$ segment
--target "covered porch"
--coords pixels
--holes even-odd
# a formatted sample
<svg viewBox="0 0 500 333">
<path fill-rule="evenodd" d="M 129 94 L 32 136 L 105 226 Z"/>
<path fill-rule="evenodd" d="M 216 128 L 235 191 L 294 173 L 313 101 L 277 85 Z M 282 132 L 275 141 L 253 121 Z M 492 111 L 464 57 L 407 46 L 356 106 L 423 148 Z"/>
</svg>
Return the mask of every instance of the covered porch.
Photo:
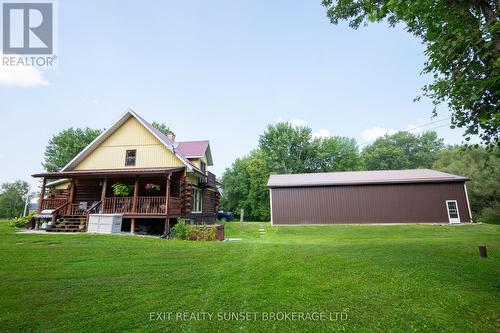
<svg viewBox="0 0 500 333">
<path fill-rule="evenodd" d="M 42 178 L 42 184 L 39 208 L 39 213 L 50 211 L 54 223 L 61 217 L 68 221 L 74 221 L 80 225 L 83 218 L 87 224 L 89 214 L 97 213 L 108 214 L 120 214 L 126 219 L 130 219 L 130 232 L 135 232 L 136 219 L 152 218 L 165 220 L 165 231 L 168 231 L 169 219 L 181 216 L 186 210 L 190 210 L 190 199 L 191 185 L 185 181 L 184 168 L 151 168 L 137 169 L 93 170 L 58 172 L 51 172 L 33 175 Z M 67 187 L 47 187 L 47 179 L 66 179 Z M 117 187 L 121 188 L 121 191 L 117 191 Z"/>
</svg>

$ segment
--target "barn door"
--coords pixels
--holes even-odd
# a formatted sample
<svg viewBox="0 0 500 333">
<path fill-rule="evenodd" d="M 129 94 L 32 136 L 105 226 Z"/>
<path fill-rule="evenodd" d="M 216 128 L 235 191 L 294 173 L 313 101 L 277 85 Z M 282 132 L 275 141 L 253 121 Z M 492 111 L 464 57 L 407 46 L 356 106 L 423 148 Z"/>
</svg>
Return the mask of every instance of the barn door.
<svg viewBox="0 0 500 333">
<path fill-rule="evenodd" d="M 447 211 L 448 213 L 449 223 L 460 223 L 460 219 L 459 214 L 457 201 L 455 200 L 447 200 L 446 203 Z"/>
</svg>

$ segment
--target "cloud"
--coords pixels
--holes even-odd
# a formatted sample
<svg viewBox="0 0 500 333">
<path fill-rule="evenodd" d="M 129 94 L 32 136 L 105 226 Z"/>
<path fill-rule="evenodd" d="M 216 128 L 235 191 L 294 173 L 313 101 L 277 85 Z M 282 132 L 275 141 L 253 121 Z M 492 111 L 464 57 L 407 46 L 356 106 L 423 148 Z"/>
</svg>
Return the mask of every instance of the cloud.
<svg viewBox="0 0 500 333">
<path fill-rule="evenodd" d="M 316 139 L 317 138 L 326 138 L 331 136 L 331 134 L 329 130 L 325 129 L 320 129 L 316 131 L 315 130 L 312 134 L 312 137 Z"/>
<path fill-rule="evenodd" d="M 391 128 L 375 127 L 370 127 L 372 128 L 367 128 L 362 131 L 361 134 L 362 139 L 366 141 L 373 141 L 380 137 L 385 136 L 383 135 L 387 134 L 391 135 L 397 132 L 397 130 Z"/>
<path fill-rule="evenodd" d="M 296 127 L 303 126 L 305 125 L 305 121 L 301 119 L 291 119 L 287 122 L 291 125 Z"/>
<path fill-rule="evenodd" d="M 43 76 L 41 71 L 37 68 L 33 66 L 24 66 L 20 65 L 16 66 L 8 66 L 0 64 L 0 86 L 32 87 L 39 86 L 46 86 L 50 84 Z"/>
</svg>

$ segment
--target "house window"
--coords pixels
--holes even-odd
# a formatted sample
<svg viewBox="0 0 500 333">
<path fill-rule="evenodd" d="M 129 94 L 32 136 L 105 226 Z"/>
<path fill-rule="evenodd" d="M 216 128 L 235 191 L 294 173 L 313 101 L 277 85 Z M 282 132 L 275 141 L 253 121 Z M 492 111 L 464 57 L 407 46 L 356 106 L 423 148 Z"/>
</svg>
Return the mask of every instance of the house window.
<svg viewBox="0 0 500 333">
<path fill-rule="evenodd" d="M 193 188 L 192 191 L 192 213 L 201 213 L 202 211 L 202 190 L 198 188 Z"/>
<path fill-rule="evenodd" d="M 206 173 L 206 163 L 204 161 L 200 161 L 200 168 L 203 173 Z"/>
<path fill-rule="evenodd" d="M 135 166 L 136 162 L 136 150 L 126 150 L 125 166 Z"/>
</svg>

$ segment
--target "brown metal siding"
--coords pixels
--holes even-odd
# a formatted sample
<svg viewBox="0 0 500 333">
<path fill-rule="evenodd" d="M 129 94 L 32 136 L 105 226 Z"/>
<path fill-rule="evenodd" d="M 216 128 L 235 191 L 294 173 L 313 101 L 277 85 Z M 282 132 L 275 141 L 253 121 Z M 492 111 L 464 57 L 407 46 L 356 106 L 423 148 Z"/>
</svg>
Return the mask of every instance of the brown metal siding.
<svg viewBox="0 0 500 333">
<path fill-rule="evenodd" d="M 362 185 L 274 188 L 272 190 L 272 214 L 273 224 L 327 224 L 360 223 L 448 223 L 446 200 L 457 200 L 461 222 L 469 222 L 470 220 L 463 182 L 451 182 L 449 183 Z"/>
</svg>

